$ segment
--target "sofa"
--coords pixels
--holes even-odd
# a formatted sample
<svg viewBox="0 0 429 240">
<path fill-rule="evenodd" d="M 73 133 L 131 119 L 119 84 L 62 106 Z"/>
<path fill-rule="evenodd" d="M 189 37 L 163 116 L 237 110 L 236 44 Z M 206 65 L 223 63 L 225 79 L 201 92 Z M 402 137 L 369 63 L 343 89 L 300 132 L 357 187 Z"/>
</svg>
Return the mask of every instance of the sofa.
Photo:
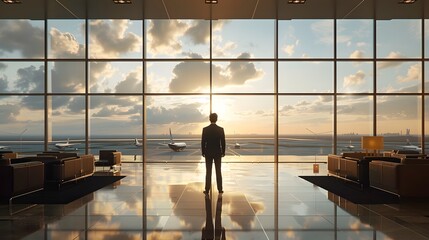
<svg viewBox="0 0 429 240">
<path fill-rule="evenodd" d="M 16 197 L 36 191 L 44 189 L 44 164 L 39 161 L 33 161 L 21 163 L 11 163 L 11 159 L 2 159 L 0 162 L 0 199 L 8 199 L 11 204 L 12 199 Z"/>
<path fill-rule="evenodd" d="M 387 159 L 374 159 L 369 164 L 369 178 L 370 186 L 376 188 L 396 194 L 402 197 L 429 197 L 429 179 L 427 176 L 429 172 L 429 159 L 423 158 L 411 158 L 395 159 L 391 159 L 391 161 L 387 161 Z"/>
<path fill-rule="evenodd" d="M 83 155 L 79 156 L 75 153 L 68 153 L 48 152 L 38 154 L 34 157 L 27 157 L 15 159 L 11 159 L 11 161 L 16 162 L 25 162 L 38 161 L 43 163 L 45 168 L 45 185 L 52 184 L 56 184 L 60 188 L 62 184 L 73 181 L 93 175 L 95 168 L 94 164 L 95 160 L 94 156 L 90 154 L 88 155 Z"/>
<path fill-rule="evenodd" d="M 360 152 L 355 152 L 351 153 L 344 153 L 341 155 L 328 154 L 328 174 L 340 177 L 357 182 L 358 183 L 365 187 L 369 185 L 369 180 L 368 169 L 369 165 L 368 165 L 371 160 L 367 158 L 375 154 Z"/>
</svg>

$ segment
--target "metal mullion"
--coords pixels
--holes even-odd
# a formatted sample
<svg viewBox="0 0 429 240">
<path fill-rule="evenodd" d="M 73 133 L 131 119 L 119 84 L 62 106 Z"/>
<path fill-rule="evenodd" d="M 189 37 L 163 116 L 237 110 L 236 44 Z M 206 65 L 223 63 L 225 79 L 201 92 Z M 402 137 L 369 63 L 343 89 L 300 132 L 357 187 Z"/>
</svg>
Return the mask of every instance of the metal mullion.
<svg viewBox="0 0 429 240">
<path fill-rule="evenodd" d="M 47 1 L 48 0 L 45 0 L 44 3 L 44 26 L 45 30 L 44 35 L 44 151 L 48 151 L 48 147 L 49 135 L 53 133 L 49 132 L 49 121 L 51 121 L 51 119 L 49 119 L 48 98 L 47 91 L 48 93 L 48 60 L 47 62 L 48 54 L 47 50 L 48 46 L 48 40 L 47 11 L 48 6 Z"/>
<path fill-rule="evenodd" d="M 425 106 L 425 63 L 424 59 L 425 55 L 425 15 L 424 8 L 425 10 L 424 4 L 424 0 L 422 4 L 421 27 L 422 38 L 421 49 L 421 73 L 422 77 L 421 82 L 422 89 L 421 94 L 421 114 L 422 114 L 420 118 L 421 120 L 421 138 L 420 143 L 423 155 L 424 154 L 425 154 Z"/>
<path fill-rule="evenodd" d="M 334 30 L 333 28 L 334 36 L 334 40 L 333 38 L 334 44 L 334 49 L 333 47 L 334 53 L 334 61 L 333 68 L 334 66 L 333 72 L 334 70 L 333 79 L 333 93 L 334 91 L 333 100 L 333 130 L 333 153 L 337 155 L 337 133 L 338 135 L 337 126 L 338 128 L 337 119 L 338 121 L 337 112 L 337 62 L 337 24 L 336 13 L 337 1 L 333 0 L 334 2 Z"/>
<path fill-rule="evenodd" d="M 377 134 L 377 98 L 376 94 L 377 80 L 377 65 L 377 56 L 376 47 L 377 41 L 376 43 L 377 37 L 377 31 L 376 33 L 377 27 L 377 21 L 376 16 L 377 18 L 376 9 L 377 5 L 375 0 L 373 2 L 373 77 L 373 89 L 372 93 L 373 99 L 373 133 L 372 135 L 376 136 Z"/>
<path fill-rule="evenodd" d="M 90 132 L 89 130 L 90 126 L 89 111 L 89 76 L 88 72 L 89 58 L 89 29 L 88 22 L 89 24 L 88 17 L 88 1 L 85 1 L 86 6 L 85 7 L 85 153 L 88 154 L 89 152 L 89 137 Z"/>
<path fill-rule="evenodd" d="M 277 240 L 279 239 L 278 233 L 279 231 L 279 149 L 278 151 L 279 145 L 279 116 L 278 112 L 279 108 L 278 81 L 278 68 L 279 70 L 278 63 L 279 65 L 278 56 L 278 31 L 279 31 L 278 27 L 279 23 L 278 14 L 279 4 L 279 0 L 276 0 L 276 17 L 275 22 L 274 55 L 275 59 L 274 68 L 274 109 L 275 107 L 274 116 L 275 121 L 274 126 L 274 147 L 275 145 L 274 154 L 274 183 L 275 181 L 274 188 L 274 205 L 275 217 L 274 222 L 275 234 L 274 238 Z"/>
</svg>

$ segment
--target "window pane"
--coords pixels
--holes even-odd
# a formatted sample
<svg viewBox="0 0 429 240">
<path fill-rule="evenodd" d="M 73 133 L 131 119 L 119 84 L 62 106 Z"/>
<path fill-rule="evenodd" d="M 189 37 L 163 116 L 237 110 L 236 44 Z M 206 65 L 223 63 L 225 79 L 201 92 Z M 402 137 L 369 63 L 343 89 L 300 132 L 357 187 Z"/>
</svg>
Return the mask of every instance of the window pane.
<svg viewBox="0 0 429 240">
<path fill-rule="evenodd" d="M 48 96 L 48 113 L 49 111 L 48 121 L 51 131 L 49 140 L 50 138 L 49 150 L 54 151 L 75 151 L 81 154 L 85 153 L 85 96 Z M 68 142 L 75 145 L 67 147 L 56 146 L 56 143 L 65 143 L 66 141 L 71 140 Z"/>
<path fill-rule="evenodd" d="M 373 92 L 373 62 L 337 62 L 337 91 L 340 93 L 366 93 Z"/>
<path fill-rule="evenodd" d="M 85 20 L 48 20 L 49 37 L 48 40 L 48 54 L 49 58 L 85 58 Z"/>
<path fill-rule="evenodd" d="M 278 52 L 279 58 L 332 58 L 334 53 L 333 49 L 334 37 L 333 30 L 334 24 L 333 20 L 283 20 L 278 22 L 279 26 L 278 41 L 279 47 Z"/>
<path fill-rule="evenodd" d="M 101 62 L 89 62 L 89 80 L 90 92 L 95 93 L 142 93 L 143 89 L 143 65 L 141 61 L 136 62 L 132 61 L 126 62 Z"/>
<path fill-rule="evenodd" d="M 332 152 L 333 140 L 333 96 L 279 96 L 279 161 L 307 161 L 314 162 L 316 158 L 325 160 L 326 155 Z"/>
<path fill-rule="evenodd" d="M 149 58 L 208 58 L 210 53 L 209 47 L 210 35 L 210 22 L 207 20 L 149 20 L 145 21 L 147 32 L 146 30 L 147 40 L 146 47 L 147 51 L 146 54 L 148 59 Z"/>
<path fill-rule="evenodd" d="M 422 119 L 421 108 L 421 97 L 417 96 L 379 96 L 377 99 L 377 135 L 384 136 L 384 149 L 387 151 L 395 149 L 400 149 L 407 144 L 408 140 L 412 145 L 419 145 L 421 134 L 421 123 Z"/>
<path fill-rule="evenodd" d="M 208 93 L 210 81 L 209 77 L 210 71 L 208 62 L 182 61 L 184 62 L 152 62 L 147 65 L 147 84 L 145 87 L 145 91 L 151 93 Z"/>
<path fill-rule="evenodd" d="M 200 149 L 201 139 L 202 127 L 208 124 L 209 109 L 209 96 L 182 96 L 173 95 L 169 96 L 155 96 L 146 98 L 146 132 L 147 136 L 146 149 L 147 162 L 162 161 L 160 162 L 171 161 L 183 161 L 200 162 L 202 158 Z M 178 152 L 176 152 L 167 145 L 172 142 L 177 143 L 185 143 L 186 147 Z M 170 129 L 172 134 L 172 141 L 170 138 Z"/>
<path fill-rule="evenodd" d="M 53 93 L 85 93 L 85 62 L 49 62 L 48 65 L 49 70 L 48 73 L 48 92 Z"/>
<path fill-rule="evenodd" d="M 138 96 L 90 96 L 89 101 L 90 110 L 89 114 L 90 120 L 90 153 L 98 155 L 100 149 L 114 149 L 122 152 L 122 161 L 132 161 L 142 154 L 142 146 L 135 146 L 135 138 L 142 139 L 142 97 Z"/>
<path fill-rule="evenodd" d="M 109 20 L 89 20 L 89 52 L 90 58 L 97 59 L 104 58 L 108 59 L 127 58 L 142 58 L 142 20 L 114 19 Z"/>
<path fill-rule="evenodd" d="M 257 58 L 273 58 L 275 49 L 274 43 L 275 43 L 274 39 L 275 21 L 271 20 L 255 20 L 213 20 L 213 58 L 236 58 L 240 59 Z"/>
<path fill-rule="evenodd" d="M 226 156 L 223 161 L 230 161 L 269 162 L 273 162 L 274 146 L 274 98 L 271 96 L 213 96 L 213 112 L 217 113 L 219 117 L 218 122 L 224 128 L 227 142 Z M 235 144 L 239 145 L 238 149 Z"/>
<path fill-rule="evenodd" d="M 337 96 L 337 153 L 351 151 L 353 152 L 362 150 L 360 144 L 362 135 L 372 135 L 373 131 L 373 96 Z"/>
<path fill-rule="evenodd" d="M 213 92 L 234 93 L 232 92 L 247 93 L 256 93 L 261 92 L 274 93 L 274 62 L 255 62 L 233 61 L 231 62 L 217 62 L 213 64 L 212 75 L 213 73 Z"/>
<path fill-rule="evenodd" d="M 414 58 L 421 57 L 422 34 L 421 29 L 421 20 L 407 19 L 395 19 L 391 20 L 377 20 L 376 25 L 377 23 L 377 50 L 377 58 Z"/>
<path fill-rule="evenodd" d="M 333 62 L 280 62 L 278 72 L 279 70 L 279 92 L 296 93 L 296 92 L 309 93 L 320 93 L 333 92 Z"/>
<path fill-rule="evenodd" d="M 18 152 L 19 156 L 33 155 L 38 152 L 43 151 L 44 147 L 43 141 L 44 139 L 44 100 L 43 96 L 11 96 L 9 97 L 0 97 L 0 145 L 7 147 L 7 150 Z"/>
<path fill-rule="evenodd" d="M 337 20 L 337 58 L 373 58 L 373 20 L 369 19 L 359 19 L 357 20 Z"/>
<path fill-rule="evenodd" d="M 0 20 L 0 58 L 17 59 L 21 58 L 30 59 L 39 59 L 44 57 L 44 21 L 40 20 Z"/>
<path fill-rule="evenodd" d="M 44 92 L 44 62 L 0 62 L 0 93 L 40 93 Z"/>
<path fill-rule="evenodd" d="M 421 80 L 422 75 L 421 64 L 420 62 L 416 62 L 386 61 L 377 62 L 377 92 L 383 93 L 390 92 L 413 93 L 418 93 L 422 91 Z"/>
</svg>

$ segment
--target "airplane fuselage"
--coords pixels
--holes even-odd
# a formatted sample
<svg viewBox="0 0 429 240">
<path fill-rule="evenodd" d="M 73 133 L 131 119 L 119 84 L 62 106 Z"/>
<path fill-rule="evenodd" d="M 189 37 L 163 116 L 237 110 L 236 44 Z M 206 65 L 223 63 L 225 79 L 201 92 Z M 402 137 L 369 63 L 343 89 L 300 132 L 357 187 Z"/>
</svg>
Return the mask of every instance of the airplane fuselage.
<svg viewBox="0 0 429 240">
<path fill-rule="evenodd" d="M 178 152 L 184 150 L 186 147 L 186 143 L 168 143 L 168 147 L 174 151 Z"/>
</svg>

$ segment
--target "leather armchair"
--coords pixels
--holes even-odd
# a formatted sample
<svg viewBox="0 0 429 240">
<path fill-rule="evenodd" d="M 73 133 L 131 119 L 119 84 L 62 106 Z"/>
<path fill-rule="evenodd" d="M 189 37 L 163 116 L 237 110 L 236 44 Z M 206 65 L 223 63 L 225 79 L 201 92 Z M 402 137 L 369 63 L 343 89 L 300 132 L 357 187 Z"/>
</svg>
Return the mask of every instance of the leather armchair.
<svg viewBox="0 0 429 240">
<path fill-rule="evenodd" d="M 110 167 L 110 169 L 113 169 L 114 166 L 121 166 L 121 156 L 122 156 L 121 152 L 120 152 L 116 150 L 100 150 L 99 153 L 99 160 L 95 162 L 95 166 L 108 167 Z"/>
</svg>

